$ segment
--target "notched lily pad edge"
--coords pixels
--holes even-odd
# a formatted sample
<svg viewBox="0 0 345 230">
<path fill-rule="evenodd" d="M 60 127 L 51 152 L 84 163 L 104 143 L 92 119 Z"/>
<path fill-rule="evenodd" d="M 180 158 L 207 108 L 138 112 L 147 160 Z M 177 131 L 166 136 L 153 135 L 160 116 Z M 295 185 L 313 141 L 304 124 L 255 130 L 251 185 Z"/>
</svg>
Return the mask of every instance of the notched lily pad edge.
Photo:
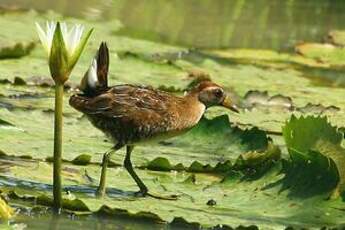
<svg viewBox="0 0 345 230">
<path fill-rule="evenodd" d="M 190 166 L 184 166 L 181 162 L 175 165 L 171 164 L 167 158 L 162 157 L 158 157 L 149 162 L 146 166 L 142 166 L 138 168 L 153 170 L 151 171 L 183 171 L 199 173 L 224 173 L 228 172 L 232 170 L 237 170 L 246 172 L 260 170 L 260 167 L 264 167 L 276 161 L 280 160 L 281 156 L 281 152 L 279 148 L 270 142 L 267 149 L 262 152 L 254 151 L 250 151 L 242 154 L 232 163 L 229 159 L 223 162 L 219 162 L 214 166 L 207 164 L 203 164 L 198 161 L 194 161 Z"/>
</svg>

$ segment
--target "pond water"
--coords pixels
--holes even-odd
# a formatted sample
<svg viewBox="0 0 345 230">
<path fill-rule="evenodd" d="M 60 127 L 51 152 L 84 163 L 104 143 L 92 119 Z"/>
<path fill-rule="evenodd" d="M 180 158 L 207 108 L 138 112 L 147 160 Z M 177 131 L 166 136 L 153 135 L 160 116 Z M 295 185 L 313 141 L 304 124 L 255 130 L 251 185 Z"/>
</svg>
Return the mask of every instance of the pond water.
<svg viewBox="0 0 345 230">
<path fill-rule="evenodd" d="M 191 47 L 204 48 L 224 48 L 228 47 L 243 48 L 268 48 L 278 50 L 290 50 L 296 42 L 305 41 L 321 41 L 330 29 L 345 29 L 345 1 L 337 0 L 306 0 L 302 1 L 290 0 L 282 1 L 260 0 L 255 1 L 247 0 L 177 0 L 173 1 L 167 0 L 156 1 L 150 0 L 77 0 L 72 1 L 66 0 L 47 1 L 43 0 L 0 0 L 0 8 L 24 9 L 33 8 L 39 10 L 52 10 L 67 15 L 99 20 L 119 19 L 124 26 L 120 33 L 124 35 Z"/>
<path fill-rule="evenodd" d="M 59 217 L 52 215 L 33 216 L 29 217 L 26 215 L 21 215 L 16 218 L 18 229 L 23 226 L 25 229 L 36 230 L 46 229 L 53 230 L 73 230 L 77 229 L 94 230 L 103 230 L 132 229 L 153 230 L 168 229 L 166 225 L 154 224 L 142 221 L 134 221 L 129 219 L 117 218 L 112 218 L 92 216 L 79 216 L 63 215 Z M 173 230 L 174 228 L 168 228 Z"/>
</svg>

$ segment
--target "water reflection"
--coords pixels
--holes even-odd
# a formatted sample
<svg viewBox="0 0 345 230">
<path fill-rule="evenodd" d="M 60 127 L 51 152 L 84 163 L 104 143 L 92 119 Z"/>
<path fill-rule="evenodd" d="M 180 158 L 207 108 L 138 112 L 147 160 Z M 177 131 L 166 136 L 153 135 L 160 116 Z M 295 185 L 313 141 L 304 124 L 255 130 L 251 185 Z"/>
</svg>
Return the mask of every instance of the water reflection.
<svg viewBox="0 0 345 230">
<path fill-rule="evenodd" d="M 141 229 L 145 230 L 148 229 L 152 230 L 167 229 L 167 226 L 165 225 L 149 222 L 142 221 L 138 220 L 134 221 L 130 219 L 122 217 L 114 217 L 110 218 L 99 216 L 89 215 L 91 216 L 77 216 L 73 214 L 63 214 L 59 216 L 51 215 L 47 215 L 47 213 L 42 215 L 37 215 L 30 217 L 26 215 L 24 216 L 19 214 L 16 218 L 15 222 L 21 225 L 27 227 L 24 229 L 37 230 L 47 229 L 52 230 L 76 230 L 74 229 L 96 230 L 137 229 Z"/>
<path fill-rule="evenodd" d="M 149 0 L 77 0 L 73 1 L 65 0 L 50 1 L 46 0 L 2 0 L 0 6 L 8 8 L 33 8 L 39 10 L 51 9 L 64 14 L 91 19 L 118 19 L 123 23 L 124 27 L 118 34 L 191 47 L 214 48 L 236 47 L 247 48 L 272 48 L 278 50 L 291 48 L 296 42 L 304 40 L 309 41 L 320 41 L 330 29 L 345 29 L 345 14 L 341 13 L 345 11 L 345 2 L 340 0 L 312 0 L 298 1 L 292 0 L 280 1 L 260 0 L 256 1 L 246 0 L 174 0 L 161 0 L 157 1 Z"/>
</svg>

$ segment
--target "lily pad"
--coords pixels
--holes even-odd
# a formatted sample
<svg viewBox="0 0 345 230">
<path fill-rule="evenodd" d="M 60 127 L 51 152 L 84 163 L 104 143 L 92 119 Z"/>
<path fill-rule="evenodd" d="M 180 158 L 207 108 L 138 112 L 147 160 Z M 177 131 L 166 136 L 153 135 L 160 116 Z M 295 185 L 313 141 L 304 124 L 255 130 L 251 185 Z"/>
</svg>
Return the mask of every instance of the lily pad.
<svg viewBox="0 0 345 230">
<path fill-rule="evenodd" d="M 339 46 L 344 46 L 345 44 L 345 31 L 337 30 L 332 30 L 334 31 L 330 31 L 328 35 L 328 38 L 331 43 Z"/>
<path fill-rule="evenodd" d="M 283 129 L 283 134 L 290 156 L 292 163 L 303 167 L 304 165 L 306 171 L 311 170 L 317 175 L 309 174 L 302 171 L 300 176 L 303 181 L 310 179 L 306 175 L 321 181 L 326 180 L 332 185 L 336 181 L 333 195 L 338 196 L 345 191 L 345 150 L 340 146 L 343 139 L 343 134 L 330 124 L 325 117 L 301 117 L 297 118 L 293 116 L 286 124 Z M 304 174 L 306 178 L 302 178 Z M 295 174 L 297 172 L 290 172 Z"/>
<path fill-rule="evenodd" d="M 8 44 L 4 45 L 2 40 L 2 45 L 0 48 L 0 59 L 13 58 L 18 58 L 23 56 L 28 55 L 35 46 L 35 43 L 33 42 L 23 43 L 23 42 L 12 44 L 14 45 Z"/>
<path fill-rule="evenodd" d="M 13 58 L 18 58 L 24 56 L 29 55 L 32 50 L 36 45 L 37 37 L 33 31 L 28 29 L 28 23 L 32 17 L 40 17 L 34 12 L 25 12 L 27 13 L 19 12 L 12 12 L 10 13 L 1 13 L 0 27 L 3 28 L 2 33 L 0 37 L 0 59 Z M 20 17 L 20 20 L 17 18 Z"/>
<path fill-rule="evenodd" d="M 331 65 L 336 66 L 340 66 L 338 67 L 344 66 L 345 50 L 341 47 L 337 47 L 331 44 L 306 43 L 296 46 L 296 52 L 306 57 L 314 59 L 321 63 L 328 63 Z"/>
<path fill-rule="evenodd" d="M 72 174 L 64 176 L 64 189 L 74 196 L 68 201 L 78 205 L 68 206 L 78 214 L 93 212 L 115 217 L 140 219 L 145 218 L 151 222 L 168 223 L 193 223 L 205 227 L 213 227 L 216 223 L 233 227 L 254 225 L 264 229 L 280 229 L 284 226 L 305 227 L 334 227 L 344 224 L 342 206 L 342 201 L 338 199 L 327 202 L 321 195 L 306 199 L 290 197 L 288 191 L 280 192 L 281 186 L 276 184 L 285 176 L 281 173 L 281 167 L 278 163 L 258 179 L 249 181 L 243 180 L 239 173 L 230 174 L 224 179 L 216 175 L 204 174 L 195 174 L 193 183 L 188 182 L 189 173 L 163 172 L 155 172 L 137 169 L 139 175 L 145 182 L 152 192 L 180 194 L 179 200 L 175 201 L 158 200 L 151 198 L 135 198 L 132 191 L 136 191 L 136 185 L 129 177 L 128 173 L 122 168 L 109 168 L 107 184 L 107 197 L 100 199 L 94 197 L 100 171 L 99 167 L 91 165 L 86 168 L 72 165 L 65 165 Z M 50 198 L 52 168 L 50 164 L 33 162 L 18 166 L 12 167 L 3 180 L 0 180 L 3 191 L 16 194 L 11 201 L 15 203 L 20 201 L 30 205 L 34 205 L 34 200 L 41 202 L 47 202 Z M 95 179 L 90 183 L 88 179 L 74 181 L 67 178 L 83 178 L 85 174 L 85 169 L 89 177 Z M 210 207 L 206 204 L 210 199 L 217 200 L 216 205 Z M 30 168 L 30 174 L 25 173 L 23 168 Z"/>
<path fill-rule="evenodd" d="M 210 50 L 202 51 L 202 53 L 219 59 L 220 60 L 227 60 L 235 63 L 242 64 L 251 64 L 264 67 L 271 67 L 275 68 L 280 69 L 290 68 L 296 66 L 303 66 L 323 68 L 330 66 L 325 63 L 318 62 L 318 61 L 308 57 L 300 56 L 288 53 L 280 53 L 276 51 L 270 50 L 265 50 L 243 49 L 227 49 L 225 50 Z"/>
</svg>

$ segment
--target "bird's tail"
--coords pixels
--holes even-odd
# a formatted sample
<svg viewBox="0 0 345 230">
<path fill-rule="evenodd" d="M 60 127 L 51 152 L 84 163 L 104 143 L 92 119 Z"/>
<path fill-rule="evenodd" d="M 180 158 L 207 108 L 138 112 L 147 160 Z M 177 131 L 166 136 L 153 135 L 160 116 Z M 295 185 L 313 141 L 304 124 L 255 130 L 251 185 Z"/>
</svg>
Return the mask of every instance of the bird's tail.
<svg viewBox="0 0 345 230">
<path fill-rule="evenodd" d="M 107 46 L 105 42 L 102 42 L 97 53 L 93 59 L 91 64 L 89 68 L 85 74 L 80 84 L 79 88 L 85 95 L 90 96 L 96 95 L 101 92 L 108 88 L 108 80 L 109 58 L 109 51 Z"/>
</svg>

